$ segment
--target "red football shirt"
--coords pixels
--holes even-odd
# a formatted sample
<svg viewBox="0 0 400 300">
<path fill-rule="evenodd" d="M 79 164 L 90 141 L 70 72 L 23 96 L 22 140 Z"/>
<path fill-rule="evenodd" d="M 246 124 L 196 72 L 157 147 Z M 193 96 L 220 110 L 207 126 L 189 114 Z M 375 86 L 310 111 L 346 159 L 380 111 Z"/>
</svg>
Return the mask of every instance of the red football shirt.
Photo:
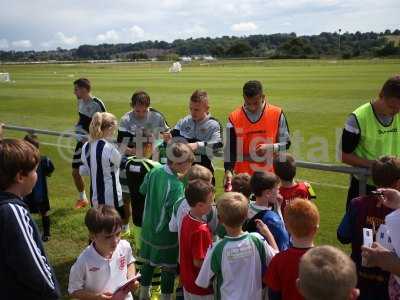
<svg viewBox="0 0 400 300">
<path fill-rule="evenodd" d="M 280 292 L 282 296 L 282 300 L 305 300 L 299 293 L 297 289 L 296 282 L 297 277 L 298 279 L 299 267 L 299 263 L 302 256 L 309 248 L 296 248 L 292 247 L 285 251 L 279 253 L 273 257 L 271 262 L 268 267 L 266 274 L 264 275 L 263 282 L 271 289 L 276 292 Z"/>
<path fill-rule="evenodd" d="M 282 195 L 283 201 L 281 207 L 282 212 L 283 212 L 286 205 L 292 200 L 296 198 L 312 199 L 316 197 L 315 196 L 311 186 L 310 187 L 309 183 L 303 182 L 297 182 L 294 186 L 290 187 L 285 187 L 281 186 L 279 190 L 280 194 Z"/>
<path fill-rule="evenodd" d="M 183 286 L 187 292 L 197 295 L 208 295 L 213 293 L 212 289 L 206 289 L 198 287 L 195 283 L 195 281 L 199 273 L 200 269 L 193 265 L 193 259 L 200 260 L 204 260 L 208 249 L 212 242 L 212 238 L 211 233 L 206 223 L 195 218 L 188 214 L 183 218 L 181 228 L 179 245 L 180 247 L 180 256 L 179 260 L 180 266 L 180 278 Z"/>
</svg>

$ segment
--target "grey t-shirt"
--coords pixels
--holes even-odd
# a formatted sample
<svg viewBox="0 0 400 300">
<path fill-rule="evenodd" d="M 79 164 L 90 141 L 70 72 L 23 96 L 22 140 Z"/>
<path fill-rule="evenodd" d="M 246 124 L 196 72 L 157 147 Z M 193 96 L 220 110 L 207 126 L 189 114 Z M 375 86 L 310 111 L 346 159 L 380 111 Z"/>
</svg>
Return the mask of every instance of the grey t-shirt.
<svg viewBox="0 0 400 300">
<path fill-rule="evenodd" d="M 360 129 L 355 115 L 354 114 L 350 114 L 345 124 L 345 130 L 349 132 L 357 135 L 360 134 Z M 381 123 L 385 126 L 387 126 L 391 124 L 393 120 L 393 117 L 388 116 L 376 115 L 376 116 Z"/>
<path fill-rule="evenodd" d="M 153 134 L 156 139 L 158 138 L 158 134 L 164 132 L 168 131 L 169 129 L 168 125 L 163 115 L 159 112 L 152 108 L 150 108 L 146 115 L 143 119 L 139 119 L 135 117 L 134 113 L 132 111 L 128 112 L 121 118 L 118 131 L 122 133 L 128 133 L 133 136 L 137 135 L 138 131 L 140 131 L 147 135 L 146 133 Z"/>
<path fill-rule="evenodd" d="M 222 129 L 220 125 L 219 121 L 214 118 L 209 114 L 206 118 L 199 122 L 193 120 L 190 114 L 177 122 L 174 129 L 178 131 L 180 136 L 184 137 L 188 142 L 197 142 L 199 146 L 198 153 L 205 154 L 207 144 L 209 146 L 216 145 L 217 150 L 222 148 Z"/>
</svg>

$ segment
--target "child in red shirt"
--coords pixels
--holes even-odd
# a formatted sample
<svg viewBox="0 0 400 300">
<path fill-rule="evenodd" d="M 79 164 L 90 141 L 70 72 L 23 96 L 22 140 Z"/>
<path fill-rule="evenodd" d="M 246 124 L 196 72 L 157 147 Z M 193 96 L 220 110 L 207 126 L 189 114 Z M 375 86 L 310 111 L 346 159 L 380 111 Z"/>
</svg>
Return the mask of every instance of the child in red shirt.
<svg viewBox="0 0 400 300">
<path fill-rule="evenodd" d="M 304 201 L 304 199 L 295 199 L 288 204 L 284 212 L 284 216 L 287 228 L 292 237 L 292 242 L 293 246 L 287 250 L 279 253 L 273 258 L 264 277 L 263 281 L 268 287 L 269 300 L 301 300 L 305 299 L 299 293 L 296 286 L 296 281 L 299 271 L 299 263 L 302 256 L 308 250 L 314 246 L 313 241 L 318 229 L 320 218 L 318 210 L 314 203 L 310 201 Z"/>
<path fill-rule="evenodd" d="M 281 180 L 280 190 L 279 191 L 282 196 L 283 200 L 281 207 L 283 213 L 286 205 L 294 199 L 298 198 L 307 199 L 311 200 L 316 198 L 315 192 L 311 186 L 308 182 L 297 181 L 294 179 L 296 175 L 296 164 L 295 160 L 293 156 L 287 153 L 280 153 L 279 156 L 275 157 L 273 163 L 275 173 Z"/>
<path fill-rule="evenodd" d="M 214 188 L 212 184 L 199 179 L 190 181 L 186 188 L 185 195 L 190 208 L 189 212 L 183 219 L 181 227 L 179 244 L 180 250 L 180 256 L 179 260 L 180 266 L 180 276 L 184 291 L 184 298 L 187 300 L 193 300 L 202 299 L 209 300 L 213 299 L 213 290 L 210 288 L 201 288 L 196 285 L 195 282 L 208 249 L 212 242 L 212 234 L 207 224 L 202 217 L 210 212 L 212 204 L 214 200 Z"/>
</svg>

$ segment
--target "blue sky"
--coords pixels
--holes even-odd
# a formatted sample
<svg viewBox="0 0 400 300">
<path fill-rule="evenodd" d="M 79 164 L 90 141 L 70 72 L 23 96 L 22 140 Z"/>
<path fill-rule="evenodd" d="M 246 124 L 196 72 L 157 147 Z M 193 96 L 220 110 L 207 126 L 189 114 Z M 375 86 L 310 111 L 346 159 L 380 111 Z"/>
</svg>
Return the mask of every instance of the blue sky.
<svg viewBox="0 0 400 300">
<path fill-rule="evenodd" d="M 299 35 L 308 34 L 317 34 L 323 31 L 333 32 L 341 28 L 343 32 L 392 30 L 400 28 L 400 0 L 394 0 L 346 0 L 223 0 L 214 1 L 208 0 L 153 0 L 139 1 L 117 0 L 56 1 L 48 0 L 16 0 L 12 1 L 0 0 L 0 50 L 46 50 L 60 47 L 69 49 L 84 44 L 131 42 L 146 40 L 161 40 L 170 41 L 180 38 L 232 35 L 241 36 L 253 34 L 265 34 L 295 32 Z"/>
</svg>

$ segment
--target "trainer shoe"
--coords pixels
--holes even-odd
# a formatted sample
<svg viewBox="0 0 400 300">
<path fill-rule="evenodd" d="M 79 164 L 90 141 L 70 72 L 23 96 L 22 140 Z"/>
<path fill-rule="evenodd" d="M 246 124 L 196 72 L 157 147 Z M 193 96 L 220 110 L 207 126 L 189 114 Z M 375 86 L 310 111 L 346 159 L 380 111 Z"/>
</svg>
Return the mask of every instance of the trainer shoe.
<svg viewBox="0 0 400 300">
<path fill-rule="evenodd" d="M 89 203 L 87 199 L 79 199 L 75 204 L 75 208 L 78 209 L 86 207 Z"/>
</svg>

